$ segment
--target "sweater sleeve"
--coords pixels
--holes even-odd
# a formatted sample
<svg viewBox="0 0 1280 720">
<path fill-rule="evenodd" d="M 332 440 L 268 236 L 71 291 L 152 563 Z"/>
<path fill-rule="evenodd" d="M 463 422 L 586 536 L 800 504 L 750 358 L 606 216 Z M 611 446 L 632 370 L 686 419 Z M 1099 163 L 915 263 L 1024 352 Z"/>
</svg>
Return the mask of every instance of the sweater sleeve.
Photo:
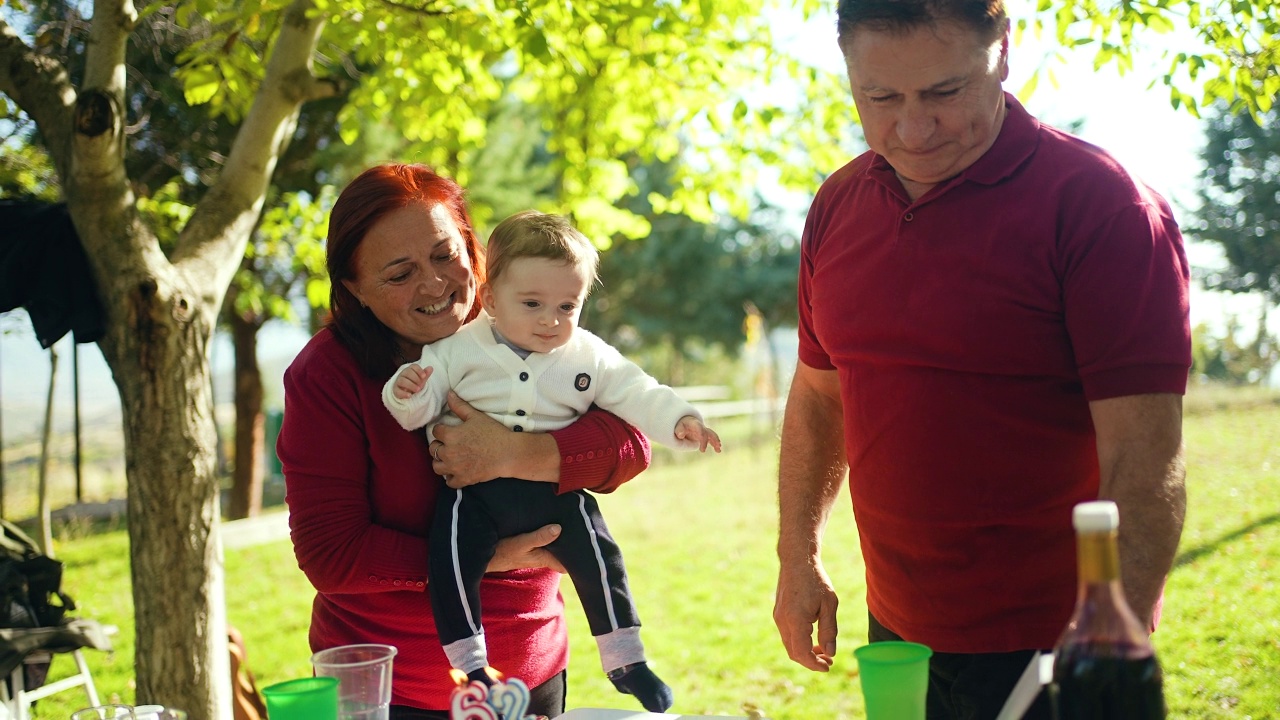
<svg viewBox="0 0 1280 720">
<path fill-rule="evenodd" d="M 446 406 L 446 397 L 451 385 L 447 362 L 429 346 L 424 346 L 421 358 L 417 361 L 402 365 L 383 386 L 382 399 L 386 408 L 405 430 L 416 430 L 433 422 L 441 416 Z M 408 398 L 400 398 L 395 395 L 395 384 L 401 373 L 412 364 L 431 371 L 422 388 Z"/>
<path fill-rule="evenodd" d="M 634 425 L 649 438 L 669 447 L 682 450 L 697 450 L 698 442 L 683 441 L 675 436 L 676 426 L 683 417 L 691 416 L 703 421 L 701 413 L 681 397 L 670 386 L 663 385 L 614 348 L 590 333 L 583 331 L 581 341 L 593 345 L 593 355 L 597 358 L 598 390 L 595 396 L 596 404 Z"/>
<path fill-rule="evenodd" d="M 317 590 L 323 593 L 362 593 L 424 588 L 427 563 L 426 529 L 438 488 L 422 433 L 403 431 L 381 405 L 379 383 L 361 375 L 332 339 L 327 343 L 313 341 L 286 371 L 284 379 L 285 413 L 276 448 L 284 470 L 291 536 L 298 564 Z"/>
<path fill-rule="evenodd" d="M 565 428 L 549 433 L 556 441 L 561 457 L 560 494 L 580 490 L 587 490 L 598 493 L 610 493 L 645 470 L 651 461 L 651 449 L 647 438 L 635 428 L 608 412 L 594 407 Z"/>
</svg>

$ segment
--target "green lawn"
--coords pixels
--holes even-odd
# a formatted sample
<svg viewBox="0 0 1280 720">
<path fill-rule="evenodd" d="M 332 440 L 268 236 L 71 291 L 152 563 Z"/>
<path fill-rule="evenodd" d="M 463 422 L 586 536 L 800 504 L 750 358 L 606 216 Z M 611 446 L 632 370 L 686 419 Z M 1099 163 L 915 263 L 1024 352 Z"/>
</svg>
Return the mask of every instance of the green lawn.
<svg viewBox="0 0 1280 720">
<path fill-rule="evenodd" d="M 773 627 L 776 442 L 744 442 L 722 456 L 664 459 L 645 475 L 600 503 L 626 555 L 652 665 L 674 688 L 680 713 L 742 715 L 743 703 L 755 704 L 776 720 L 862 718 L 862 704 L 851 650 L 865 638 L 865 606 L 861 564 L 848 499 L 841 500 L 828 532 L 826 565 L 841 596 L 841 643 L 835 668 L 829 674 L 813 674 L 787 661 Z M 1166 673 L 1166 693 L 1173 718 L 1280 718 L 1280 442 L 1280 404 L 1269 400 L 1246 403 L 1188 402 L 1186 430 L 1190 508 L 1178 562 L 1167 589 L 1164 621 L 1154 638 Z M 287 540 L 226 553 L 229 617 L 247 638 L 248 664 L 261 685 L 309 674 L 306 635 L 312 592 L 295 564 Z M 132 701 L 132 622 L 126 535 L 118 530 L 59 544 L 59 556 L 67 562 L 65 586 L 80 602 L 80 614 L 120 626 L 112 655 L 89 651 L 88 657 L 102 695 Z M 571 591 L 566 598 L 571 631 L 570 706 L 639 708 L 630 697 L 618 695 L 601 675 L 594 645 Z M 39 703 L 34 717 L 64 720 L 83 698 L 75 690 Z M 64 675 L 72 663 L 59 656 L 52 677 Z"/>
</svg>

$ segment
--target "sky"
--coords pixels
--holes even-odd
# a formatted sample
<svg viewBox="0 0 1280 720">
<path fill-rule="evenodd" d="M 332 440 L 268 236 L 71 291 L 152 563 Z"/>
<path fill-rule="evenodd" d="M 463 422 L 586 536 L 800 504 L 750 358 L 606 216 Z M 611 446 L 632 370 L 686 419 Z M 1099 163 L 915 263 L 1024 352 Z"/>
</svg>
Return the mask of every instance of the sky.
<svg viewBox="0 0 1280 720">
<path fill-rule="evenodd" d="M 1094 72 L 1090 55 L 1069 56 L 1066 64 L 1051 64 L 1057 87 L 1044 75 L 1035 94 L 1025 102 L 1028 110 L 1050 124 L 1065 125 L 1082 120 L 1080 136 L 1107 150 L 1169 200 L 1183 223 L 1196 204 L 1195 189 L 1200 170 L 1199 154 L 1203 139 L 1200 122 L 1184 110 L 1172 110 L 1164 87 L 1147 88 L 1159 71 L 1155 70 L 1156 51 L 1143 55 L 1135 71 L 1123 77 L 1110 67 Z M 3 400 L 0 429 L 7 445 L 12 435 L 33 421 L 31 407 L 42 408 L 49 377 L 48 354 L 39 348 L 26 317 L 20 310 L 0 317 L 0 396 Z M 843 63 L 836 45 L 833 20 L 826 18 L 804 23 L 797 17 L 782 17 L 775 26 L 775 37 L 814 64 L 843 74 Z M 82 407 L 88 412 L 119 412 L 118 396 L 97 346 L 84 345 L 80 351 Z M 1239 316 L 1251 330 L 1259 302 L 1252 296 L 1220 295 L 1193 288 L 1192 323 L 1205 322 L 1220 329 L 1228 312 Z M 268 325 L 263 337 L 264 365 L 277 372 L 306 339 L 299 329 Z M 1053 46 L 1029 41 L 1011 48 L 1009 90 L 1018 90 Z M 62 357 L 58 380 L 59 406 L 58 426 L 69 421 L 70 373 L 70 337 L 58 344 Z M 1193 265 L 1209 266 L 1219 261 L 1213 247 L 1189 243 L 1187 251 Z M 212 350 L 215 373 L 225 374 L 232 358 L 226 339 L 218 339 Z M 1146 37 L 1144 41 L 1172 47 L 1175 42 L 1192 42 L 1175 36 Z M 1026 15 L 1025 0 L 1010 0 L 1010 16 Z M 1280 311 L 1272 314 L 1272 333 L 1280 333 Z M 226 380 L 215 379 L 215 389 Z M 268 384 L 280 379 L 267 377 Z"/>
</svg>

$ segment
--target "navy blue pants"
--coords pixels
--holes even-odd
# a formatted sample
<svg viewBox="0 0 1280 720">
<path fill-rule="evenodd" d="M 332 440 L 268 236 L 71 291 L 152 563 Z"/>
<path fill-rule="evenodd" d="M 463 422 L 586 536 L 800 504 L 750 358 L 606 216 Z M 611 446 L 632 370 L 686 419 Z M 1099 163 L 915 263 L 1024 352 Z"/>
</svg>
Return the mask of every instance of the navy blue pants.
<svg viewBox="0 0 1280 720">
<path fill-rule="evenodd" d="M 927 720 L 993 720 L 998 714 L 1017 681 L 1029 663 L 1035 651 L 1027 650 L 1005 653 L 958 654 L 934 652 L 930 659 L 929 684 L 926 706 Z M 1052 710 L 1047 693 L 1042 692 L 1024 715 L 1024 720 L 1052 720 Z M 869 613 L 869 642 L 904 640 L 900 636 L 885 627 Z"/>
<path fill-rule="evenodd" d="M 560 536 L 546 547 L 570 574 L 594 636 L 641 625 L 630 595 L 622 554 L 609 533 L 594 497 L 584 491 L 556 495 L 557 484 L 502 478 L 456 490 L 445 487 L 438 498 L 431 532 L 428 585 L 434 615 L 443 645 L 477 635 L 481 629 L 480 581 L 500 539 L 535 530 L 553 522 L 562 527 Z"/>
</svg>

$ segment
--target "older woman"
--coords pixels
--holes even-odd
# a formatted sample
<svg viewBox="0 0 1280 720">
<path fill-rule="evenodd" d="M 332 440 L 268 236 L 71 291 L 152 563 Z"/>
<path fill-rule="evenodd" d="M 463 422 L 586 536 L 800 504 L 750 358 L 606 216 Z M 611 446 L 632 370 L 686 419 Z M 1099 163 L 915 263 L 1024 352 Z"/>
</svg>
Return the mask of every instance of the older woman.
<svg viewBox="0 0 1280 720">
<path fill-rule="evenodd" d="M 425 593 L 429 524 L 443 477 L 454 488 L 507 476 L 558 483 L 561 492 L 583 489 L 607 493 L 647 468 L 650 447 L 643 435 L 612 415 L 594 409 L 563 430 L 545 434 L 511 432 L 455 397 L 449 402 L 464 424 L 439 430 L 431 448 L 422 433 L 402 430 L 381 402 L 382 385 L 406 358 L 417 357 L 422 346 L 450 335 L 480 311 L 475 294 L 483 272 L 480 249 L 459 186 L 422 166 L 390 164 L 368 169 L 345 188 L 331 212 L 326 259 L 331 280 L 331 321 L 299 354 L 285 374 L 285 416 L 277 447 L 285 473 L 292 538 L 298 563 L 316 589 L 310 633 L 312 650 L 356 643 L 387 643 L 400 649 L 394 663 L 391 719 L 444 718 L 453 684 Z M 533 690 L 532 712 L 553 716 L 563 713 L 568 649 L 555 561 L 542 547 L 556 538 L 560 528 L 551 526 L 501 542 L 482 587 L 491 664 L 525 681 Z"/>
</svg>

